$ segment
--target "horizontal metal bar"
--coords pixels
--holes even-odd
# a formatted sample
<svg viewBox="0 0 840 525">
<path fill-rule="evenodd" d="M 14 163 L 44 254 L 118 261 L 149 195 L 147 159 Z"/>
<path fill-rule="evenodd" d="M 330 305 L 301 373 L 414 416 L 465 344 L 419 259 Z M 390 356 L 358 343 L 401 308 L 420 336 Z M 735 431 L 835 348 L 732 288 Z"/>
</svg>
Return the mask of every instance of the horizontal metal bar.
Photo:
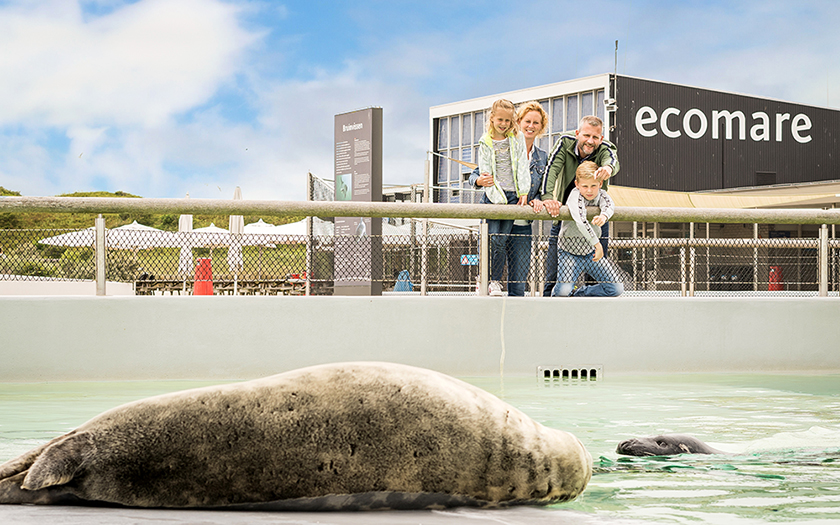
<svg viewBox="0 0 840 525">
<path fill-rule="evenodd" d="M 558 217 L 551 217 L 545 210 L 538 214 L 528 206 L 394 202 L 302 201 L 131 198 L 78 197 L 0 197 L 0 212 L 16 213 L 39 212 L 66 213 L 118 213 L 252 215 L 267 217 L 298 217 L 309 216 L 332 217 L 384 217 L 512 219 L 562 220 L 571 219 L 568 210 L 564 205 Z M 840 209 L 823 210 L 815 209 L 775 209 L 771 210 L 617 207 L 612 221 L 635 221 L 681 223 L 695 222 L 724 223 L 804 224 L 840 224 Z M 589 208 L 590 217 L 598 212 L 598 208 Z"/>
<path fill-rule="evenodd" d="M 658 247 L 690 247 L 765 248 L 818 248 L 818 239 L 790 239 L 786 238 L 772 239 L 754 239 L 750 238 L 736 239 L 721 238 L 701 239 L 675 238 L 611 238 L 608 245 L 612 248 L 635 248 Z"/>
</svg>

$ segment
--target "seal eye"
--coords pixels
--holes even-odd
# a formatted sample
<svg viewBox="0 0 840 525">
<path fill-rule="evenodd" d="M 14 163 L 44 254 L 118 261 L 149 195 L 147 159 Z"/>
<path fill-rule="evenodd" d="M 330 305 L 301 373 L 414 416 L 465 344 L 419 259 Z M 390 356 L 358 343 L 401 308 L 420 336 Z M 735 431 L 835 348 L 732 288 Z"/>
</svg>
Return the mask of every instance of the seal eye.
<svg viewBox="0 0 840 525">
<path fill-rule="evenodd" d="M 666 446 L 666 442 L 662 440 L 658 440 L 657 439 L 656 444 L 661 447 L 665 447 Z"/>
</svg>

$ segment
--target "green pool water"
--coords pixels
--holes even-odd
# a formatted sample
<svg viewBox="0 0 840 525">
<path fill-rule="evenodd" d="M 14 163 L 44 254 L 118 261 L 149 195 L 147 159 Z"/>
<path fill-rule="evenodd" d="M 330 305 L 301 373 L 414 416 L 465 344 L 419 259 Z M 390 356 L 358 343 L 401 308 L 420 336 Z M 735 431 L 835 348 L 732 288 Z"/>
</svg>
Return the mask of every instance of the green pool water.
<svg viewBox="0 0 840 525">
<path fill-rule="evenodd" d="M 607 518 L 664 523 L 744 524 L 774 522 L 840 522 L 840 375 L 703 375 L 689 374 L 633 377 L 605 377 L 595 381 L 567 381 L 530 378 L 464 378 L 469 382 L 493 393 L 547 426 L 566 430 L 578 436 L 593 456 L 595 473 L 585 493 L 574 502 L 556 506 Z M 75 427 L 104 410 L 129 401 L 161 393 L 218 383 L 192 381 L 0 384 L 0 463 Z M 625 438 L 673 432 L 691 434 L 731 455 L 686 455 L 667 458 L 630 458 L 616 455 L 615 445 Z"/>
</svg>

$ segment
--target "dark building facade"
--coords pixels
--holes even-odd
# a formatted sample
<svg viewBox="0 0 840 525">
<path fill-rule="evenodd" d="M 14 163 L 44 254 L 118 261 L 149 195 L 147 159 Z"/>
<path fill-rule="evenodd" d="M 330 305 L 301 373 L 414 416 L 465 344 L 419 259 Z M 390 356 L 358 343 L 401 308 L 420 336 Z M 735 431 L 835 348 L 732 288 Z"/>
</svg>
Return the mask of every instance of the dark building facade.
<svg viewBox="0 0 840 525">
<path fill-rule="evenodd" d="M 614 124 L 613 138 L 620 149 L 621 185 L 675 191 L 695 191 L 834 180 L 840 177 L 840 111 L 768 99 L 621 76 L 612 79 L 616 109 L 612 116 Z"/>
</svg>

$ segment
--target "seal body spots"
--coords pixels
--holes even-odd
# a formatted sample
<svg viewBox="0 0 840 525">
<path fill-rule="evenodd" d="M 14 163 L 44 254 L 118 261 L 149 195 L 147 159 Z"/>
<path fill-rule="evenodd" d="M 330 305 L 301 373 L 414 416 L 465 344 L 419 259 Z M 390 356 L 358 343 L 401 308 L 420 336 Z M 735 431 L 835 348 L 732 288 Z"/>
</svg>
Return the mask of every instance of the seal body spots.
<svg viewBox="0 0 840 525">
<path fill-rule="evenodd" d="M 634 456 L 663 456 L 685 454 L 725 454 L 725 452 L 718 450 L 691 436 L 682 434 L 667 434 L 640 438 L 634 438 L 620 442 L 616 450 L 618 454 Z"/>
<path fill-rule="evenodd" d="M 456 379 L 429 370 L 388 363 L 347 363 L 311 367 L 247 382 L 177 392 L 133 402 L 105 412 L 75 430 L 0 466 L 0 503 L 52 503 L 95 502 L 144 507 L 211 507 L 262 509 L 307 509 L 424 508 L 462 505 L 489 506 L 555 503 L 572 499 L 583 491 L 591 476 L 591 457 L 579 440 L 567 432 L 546 428 L 491 394 Z"/>
</svg>

